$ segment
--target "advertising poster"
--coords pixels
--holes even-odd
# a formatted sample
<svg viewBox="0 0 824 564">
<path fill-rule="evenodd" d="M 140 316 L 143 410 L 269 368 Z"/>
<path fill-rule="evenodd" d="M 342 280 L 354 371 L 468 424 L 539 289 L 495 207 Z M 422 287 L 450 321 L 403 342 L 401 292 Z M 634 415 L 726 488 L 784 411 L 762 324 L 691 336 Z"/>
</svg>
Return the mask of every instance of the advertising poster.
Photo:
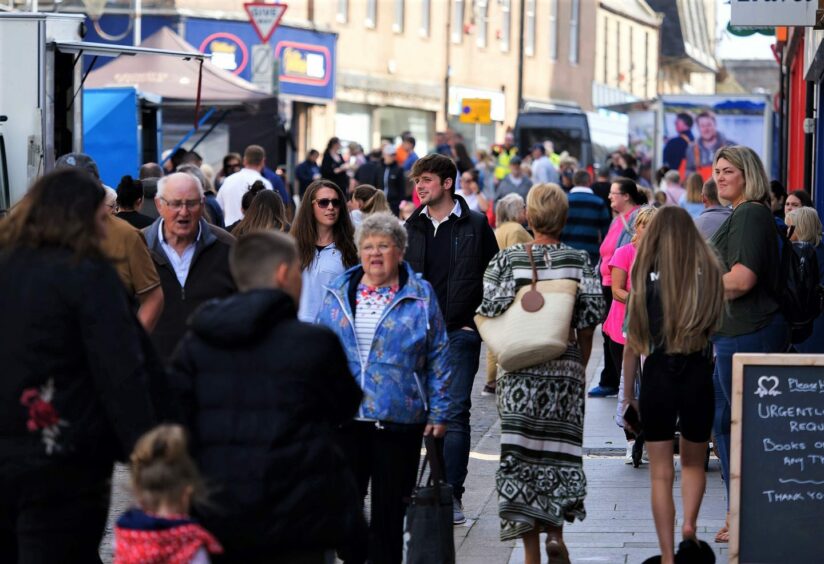
<svg viewBox="0 0 824 564">
<path fill-rule="evenodd" d="M 729 145 L 743 144 L 751 148 L 767 163 L 768 151 L 765 145 L 765 126 L 766 98 L 762 96 L 668 96 L 663 99 L 663 128 L 662 165 L 681 171 L 683 178 L 694 172 L 698 172 L 706 179 L 710 178 L 713 156 L 718 148 Z"/>
<path fill-rule="evenodd" d="M 642 164 L 650 164 L 654 155 L 655 135 L 655 125 L 656 113 L 653 111 L 632 111 L 628 113 L 628 130 L 629 150 L 638 160 Z"/>
</svg>

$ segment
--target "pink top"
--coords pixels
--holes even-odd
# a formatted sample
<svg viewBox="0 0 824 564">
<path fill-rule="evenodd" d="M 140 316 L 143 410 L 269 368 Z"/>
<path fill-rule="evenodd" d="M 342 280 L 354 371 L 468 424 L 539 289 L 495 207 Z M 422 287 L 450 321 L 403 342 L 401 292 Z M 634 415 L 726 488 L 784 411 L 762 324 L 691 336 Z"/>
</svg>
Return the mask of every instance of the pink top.
<svg viewBox="0 0 824 564">
<path fill-rule="evenodd" d="M 626 304 L 613 299 L 607 318 L 603 324 L 603 331 L 615 342 L 621 344 L 625 344 L 625 339 L 623 333 L 623 327 L 626 308 Z M 617 268 L 627 272 L 626 288 L 627 292 L 631 290 L 631 281 L 629 274 L 636 255 L 636 247 L 632 244 L 627 244 L 617 249 L 614 253 L 609 263 L 610 269 Z"/>
<path fill-rule="evenodd" d="M 624 222 L 618 215 L 612 222 L 607 234 L 602 243 L 599 250 L 601 258 L 600 271 L 603 286 L 611 286 L 610 261 L 616 250 L 617 242 L 624 228 L 624 224 L 628 224 L 630 216 L 638 206 L 637 205 L 623 215 Z"/>
</svg>

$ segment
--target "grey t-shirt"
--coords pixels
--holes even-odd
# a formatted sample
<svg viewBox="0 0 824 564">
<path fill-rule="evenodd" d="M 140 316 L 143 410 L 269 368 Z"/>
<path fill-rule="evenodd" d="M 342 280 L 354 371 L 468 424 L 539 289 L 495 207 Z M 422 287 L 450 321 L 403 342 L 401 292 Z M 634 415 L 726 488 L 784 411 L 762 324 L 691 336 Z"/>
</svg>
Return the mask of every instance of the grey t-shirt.
<svg viewBox="0 0 824 564">
<path fill-rule="evenodd" d="M 732 212 L 731 208 L 718 206 L 705 209 L 700 214 L 695 220 L 696 226 L 705 240 L 710 240 L 727 218 Z"/>
</svg>

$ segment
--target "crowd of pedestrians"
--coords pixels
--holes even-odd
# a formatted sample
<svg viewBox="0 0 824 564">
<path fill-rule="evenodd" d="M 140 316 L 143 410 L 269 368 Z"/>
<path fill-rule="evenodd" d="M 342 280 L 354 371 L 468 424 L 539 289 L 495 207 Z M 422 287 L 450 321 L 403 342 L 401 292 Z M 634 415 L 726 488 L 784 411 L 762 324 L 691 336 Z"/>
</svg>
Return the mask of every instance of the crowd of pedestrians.
<svg viewBox="0 0 824 564">
<path fill-rule="evenodd" d="M 495 394 L 502 425 L 500 466 L 496 476 L 502 540 L 523 539 L 527 564 L 541 562 L 541 533 L 550 561 L 569 562 L 562 526 L 587 516 L 583 445 L 584 397 L 614 397 L 631 462 L 641 418 L 653 492 L 652 510 L 664 562 L 713 562 L 710 547 L 696 538 L 708 444 L 712 439 L 729 485 L 732 355 L 737 352 L 822 352 L 824 321 L 819 317 L 801 326 L 780 297 L 783 253 L 796 252 L 812 265 L 817 286 L 824 272 L 822 225 L 808 194 L 770 183 L 758 155 L 744 146 L 724 146 L 713 153 L 712 180 L 662 169 L 655 184 L 640 172 L 632 155 L 619 151 L 594 176 L 570 155 L 555 153 L 550 139 L 521 151 L 510 132 L 501 144 L 472 156 L 458 133 L 438 133 L 431 154 L 416 154 L 417 140 L 407 132 L 369 152 L 332 137 L 322 154 L 312 149 L 294 171 L 294 199 L 282 179 L 268 168 L 264 148 L 254 145 L 226 156 L 216 174 L 205 173 L 196 154 L 175 154 L 163 167 L 149 162 L 112 189 L 102 185 L 94 161 L 81 153 L 61 157 L 56 171 L 42 177 L 0 225 L 0 358 L 4 366 L 0 450 L 0 552 L 22 562 L 96 560 L 105 521 L 113 462 L 130 459 L 135 505 L 117 520 L 114 552 L 117 563 L 166 558 L 181 562 L 294 562 L 399 563 L 405 547 L 404 515 L 416 482 L 423 436 L 434 437 L 442 450 L 454 524 L 466 521 L 462 502 L 468 470 L 473 382 L 479 367 L 483 325 L 533 307 L 526 304 L 556 281 L 572 282 L 571 317 L 561 321 L 562 346 L 554 357 L 506 369 L 489 349 L 484 394 Z M 682 542 L 674 546 L 673 443 L 679 421 L 683 505 Z M 586 391 L 585 371 L 599 324 L 604 338 L 604 367 L 596 387 Z M 728 540 L 727 526 L 715 538 Z"/>
</svg>

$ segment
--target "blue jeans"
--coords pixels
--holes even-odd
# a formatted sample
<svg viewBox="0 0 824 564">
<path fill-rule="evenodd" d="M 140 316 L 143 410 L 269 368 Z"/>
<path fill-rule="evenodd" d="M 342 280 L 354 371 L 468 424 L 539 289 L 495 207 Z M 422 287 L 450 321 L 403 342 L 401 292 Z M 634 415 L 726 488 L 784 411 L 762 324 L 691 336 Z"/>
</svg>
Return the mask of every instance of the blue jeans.
<svg viewBox="0 0 824 564">
<path fill-rule="evenodd" d="M 451 375 L 449 393 L 451 401 L 447 414 L 447 429 L 444 440 L 444 458 L 447 482 L 453 487 L 453 492 L 457 499 L 461 499 L 464 489 L 463 485 L 466 478 L 471 439 L 470 434 L 470 419 L 471 395 L 474 379 L 479 367 L 479 360 L 481 345 L 479 332 L 460 329 L 448 332 Z"/>
<path fill-rule="evenodd" d="M 720 458 L 723 476 L 729 498 L 730 447 L 732 382 L 732 358 L 735 353 L 778 353 L 785 352 L 789 344 L 789 328 L 783 316 L 778 312 L 768 325 L 755 332 L 733 337 L 725 337 L 717 336 L 712 339 L 715 350 L 716 360 L 713 377 L 715 396 L 715 411 L 713 429 L 714 439 Z"/>
</svg>

